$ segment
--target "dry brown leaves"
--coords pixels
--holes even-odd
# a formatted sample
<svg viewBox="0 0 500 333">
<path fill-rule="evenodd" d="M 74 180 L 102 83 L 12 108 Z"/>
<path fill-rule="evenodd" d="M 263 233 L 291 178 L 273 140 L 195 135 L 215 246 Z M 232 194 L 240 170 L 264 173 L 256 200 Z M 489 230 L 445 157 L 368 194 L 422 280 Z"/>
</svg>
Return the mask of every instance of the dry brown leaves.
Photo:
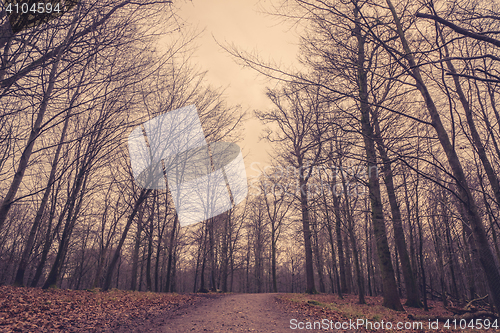
<svg viewBox="0 0 500 333">
<path fill-rule="evenodd" d="M 407 315 L 435 317 L 453 315 L 443 307 L 441 302 L 435 301 L 428 301 L 430 311 L 427 312 L 422 309 L 418 309 L 405 307 L 405 312 L 400 312 L 391 310 L 382 306 L 382 297 L 366 297 L 367 304 L 358 304 L 358 299 L 356 295 L 345 295 L 343 300 L 336 295 L 318 294 L 319 295 L 298 294 L 284 294 L 279 296 L 280 302 L 288 307 L 290 311 L 299 314 L 303 314 L 303 321 L 320 321 L 325 318 L 334 322 L 349 322 L 350 319 L 354 321 L 361 319 L 367 320 L 372 323 L 384 321 L 385 323 L 390 322 L 395 326 L 399 322 L 404 324 L 416 322 L 409 319 Z M 429 329 L 429 321 L 421 321 L 423 329 L 403 329 L 399 330 L 395 327 L 392 329 L 380 329 L 376 330 L 356 329 L 355 332 L 370 332 L 376 331 L 387 332 L 431 332 L 435 333 L 440 332 L 479 332 L 470 328 L 453 330 L 451 327 L 447 329 L 443 327 L 444 322 L 439 322 L 439 329 Z M 483 330 L 485 332 L 495 332 L 495 329 Z M 354 332 L 353 330 L 339 330 L 343 332 Z M 304 330 L 310 332 L 317 332 L 314 330 Z M 318 332 L 325 332 L 325 330 L 318 330 Z"/>
<path fill-rule="evenodd" d="M 153 322 L 160 317 L 164 319 L 167 315 L 181 306 L 195 303 L 199 297 L 195 295 L 183 295 L 112 290 L 108 292 L 72 290 L 44 290 L 37 288 L 27 288 L 4 286 L 0 288 L 0 332 L 91 332 L 114 331 L 133 328 L 142 325 L 148 321 Z"/>
</svg>

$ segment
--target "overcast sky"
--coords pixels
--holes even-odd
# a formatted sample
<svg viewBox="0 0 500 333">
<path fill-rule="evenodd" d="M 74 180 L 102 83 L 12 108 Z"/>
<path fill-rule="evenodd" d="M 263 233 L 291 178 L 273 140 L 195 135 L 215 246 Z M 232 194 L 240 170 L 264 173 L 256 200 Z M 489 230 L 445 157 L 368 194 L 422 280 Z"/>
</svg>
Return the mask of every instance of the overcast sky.
<svg viewBox="0 0 500 333">
<path fill-rule="evenodd" d="M 229 103 L 242 105 L 243 109 L 250 113 L 255 109 L 265 109 L 272 106 L 265 95 L 265 86 L 271 84 L 252 70 L 241 67 L 216 43 L 215 39 L 221 43 L 233 43 L 243 50 L 256 52 L 264 59 L 271 59 L 286 66 L 290 66 L 296 63 L 297 45 L 297 34 L 286 25 L 279 22 L 276 18 L 264 13 L 271 1 L 259 0 L 194 0 L 185 2 L 181 6 L 179 14 L 182 18 L 199 31 L 203 31 L 196 44 L 198 45 L 193 62 L 203 69 L 208 71 L 207 78 L 209 83 L 215 86 L 226 88 L 226 98 Z M 261 162 L 263 166 L 269 162 L 266 151 L 270 151 L 269 146 L 265 141 L 257 142 L 263 128 L 258 120 L 250 120 L 245 123 L 244 141 L 240 143 L 244 154 L 247 167 L 247 175 L 250 171 L 248 168 L 252 162 Z"/>
</svg>

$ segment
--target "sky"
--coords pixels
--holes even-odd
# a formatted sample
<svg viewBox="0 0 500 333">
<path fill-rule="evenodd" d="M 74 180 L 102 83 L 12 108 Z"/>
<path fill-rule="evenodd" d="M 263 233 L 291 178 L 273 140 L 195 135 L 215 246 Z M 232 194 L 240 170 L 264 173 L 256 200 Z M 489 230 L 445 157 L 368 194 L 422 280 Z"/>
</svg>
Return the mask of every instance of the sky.
<svg viewBox="0 0 500 333">
<path fill-rule="evenodd" d="M 243 151 L 248 176 L 250 165 L 254 162 L 260 162 L 263 167 L 272 161 L 267 154 L 271 152 L 270 145 L 263 140 L 259 141 L 265 127 L 256 119 L 250 117 L 255 109 L 262 110 L 270 109 L 272 105 L 265 95 L 266 86 L 272 87 L 273 83 L 267 80 L 251 69 L 242 67 L 224 50 L 216 43 L 225 44 L 235 44 L 240 50 L 257 53 L 262 59 L 270 59 L 286 67 L 293 66 L 296 62 L 298 47 L 298 36 L 292 28 L 266 12 L 270 7 L 272 1 L 260 0 L 194 0 L 182 2 L 178 15 L 201 34 L 196 42 L 197 46 L 192 62 L 203 70 L 207 70 L 207 82 L 217 87 L 224 88 L 226 100 L 231 104 L 240 104 L 249 116 L 244 125 L 244 139 L 239 144 Z"/>
</svg>

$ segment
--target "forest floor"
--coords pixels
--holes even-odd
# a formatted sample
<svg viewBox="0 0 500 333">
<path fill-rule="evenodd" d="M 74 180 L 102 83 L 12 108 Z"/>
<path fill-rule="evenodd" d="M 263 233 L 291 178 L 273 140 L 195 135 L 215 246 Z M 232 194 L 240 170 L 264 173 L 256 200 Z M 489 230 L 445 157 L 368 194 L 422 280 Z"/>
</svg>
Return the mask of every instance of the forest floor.
<svg viewBox="0 0 500 333">
<path fill-rule="evenodd" d="M 207 298 L 219 297 L 219 295 L 172 294 L 111 290 L 107 292 L 101 292 L 97 290 L 73 290 L 29 288 L 2 286 L 0 290 L 0 332 L 122 332 L 147 332 L 150 327 L 160 327 L 166 322 L 166 314 L 170 314 L 182 308 L 192 306 Z"/>
<path fill-rule="evenodd" d="M 410 320 L 408 316 L 451 316 L 450 312 L 443 308 L 440 302 L 429 301 L 430 311 L 426 312 L 421 309 L 405 308 L 406 312 L 396 312 L 383 307 L 381 297 L 366 297 L 367 305 L 357 304 L 357 296 L 348 294 L 342 299 L 335 295 L 277 294 L 172 294 L 112 290 L 108 292 L 63 290 L 42 290 L 38 288 L 21 288 L 2 286 L 0 290 L 0 332 L 161 332 L 165 333 L 206 332 L 263 332 L 267 333 L 296 332 L 434 332 L 475 332 L 479 330 L 461 329 L 453 329 L 453 324 L 447 329 L 441 321 L 437 329 L 433 320 L 430 328 L 428 320 Z M 419 322 L 423 325 L 414 329 L 397 329 L 398 323 L 412 326 Z M 390 322 L 393 326 L 392 330 L 388 327 Z M 491 327 L 488 331 L 497 331 Z"/>
<path fill-rule="evenodd" d="M 436 321 L 436 317 L 452 317 L 453 313 L 444 308 L 441 301 L 428 300 L 429 311 L 404 306 L 405 311 L 395 311 L 382 306 L 383 297 L 365 297 L 366 304 L 358 304 L 358 295 L 345 295 L 341 300 L 337 295 L 325 294 L 310 295 L 306 294 L 281 294 L 279 298 L 281 302 L 285 303 L 290 309 L 308 317 L 304 324 L 307 329 L 308 322 L 312 324 L 319 321 L 322 325 L 324 319 L 330 323 L 327 330 L 325 325 L 321 330 L 301 330 L 297 328 L 296 331 L 315 332 L 326 332 L 330 331 L 343 332 L 460 332 L 500 332 L 496 324 L 500 325 L 499 321 L 488 319 L 489 329 L 478 329 L 477 321 L 462 321 L 458 320 L 454 323 L 451 319 L 448 323 L 442 320 Z M 339 328 L 344 325 L 347 329 L 336 330 L 335 327 Z M 427 318 L 411 320 L 409 318 Z M 406 300 L 400 299 L 403 304 Z M 461 307 L 457 303 L 455 307 Z M 484 319 L 479 322 L 484 323 Z M 475 327 L 471 328 L 472 323 Z"/>
</svg>

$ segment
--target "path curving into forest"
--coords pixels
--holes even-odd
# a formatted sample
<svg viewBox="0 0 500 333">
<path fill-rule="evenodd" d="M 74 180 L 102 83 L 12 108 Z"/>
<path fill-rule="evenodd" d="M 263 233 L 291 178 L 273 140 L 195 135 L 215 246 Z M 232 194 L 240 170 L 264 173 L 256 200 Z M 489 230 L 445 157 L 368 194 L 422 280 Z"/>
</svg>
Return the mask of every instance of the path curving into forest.
<svg viewBox="0 0 500 333">
<path fill-rule="evenodd" d="M 181 311 L 175 316 L 167 320 L 161 331 L 167 333 L 206 332 L 252 332 L 273 333 L 291 332 L 290 325 L 290 314 L 286 314 L 276 302 L 276 294 L 232 294 L 214 299 L 208 299 L 191 308 L 186 308 Z"/>
</svg>

